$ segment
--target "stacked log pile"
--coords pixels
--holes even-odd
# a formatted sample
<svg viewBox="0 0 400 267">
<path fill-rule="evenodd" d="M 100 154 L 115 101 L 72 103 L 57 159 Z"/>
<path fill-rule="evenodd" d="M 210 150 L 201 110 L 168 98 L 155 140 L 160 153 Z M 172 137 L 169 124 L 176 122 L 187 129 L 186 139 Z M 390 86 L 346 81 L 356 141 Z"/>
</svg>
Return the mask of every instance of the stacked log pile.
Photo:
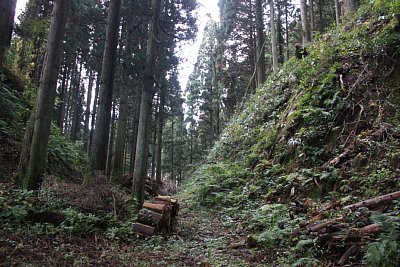
<svg viewBox="0 0 400 267">
<path fill-rule="evenodd" d="M 344 254 L 339 255 L 338 260 L 336 264 L 340 266 L 345 265 L 348 261 L 349 257 L 355 254 L 364 245 L 377 239 L 377 235 L 383 230 L 381 225 L 375 224 L 371 224 L 369 221 L 370 210 L 389 216 L 393 215 L 387 212 L 390 208 L 392 201 L 400 199 L 400 191 L 391 193 L 349 205 L 343 207 L 343 211 L 341 216 L 321 222 L 320 217 L 321 213 L 317 215 L 308 222 L 292 232 L 293 235 L 306 234 L 317 237 L 320 244 L 325 247 L 334 248 L 341 248 L 344 244 L 346 247 Z M 349 220 L 351 216 L 353 220 Z M 364 210 L 359 210 L 364 207 Z"/>
<path fill-rule="evenodd" d="M 153 202 L 145 202 L 139 212 L 137 222 L 133 225 L 134 229 L 139 235 L 147 237 L 157 234 L 169 235 L 171 231 L 171 226 L 174 219 L 178 214 L 179 209 L 179 205 L 178 200 L 169 196 L 156 196 Z"/>
</svg>

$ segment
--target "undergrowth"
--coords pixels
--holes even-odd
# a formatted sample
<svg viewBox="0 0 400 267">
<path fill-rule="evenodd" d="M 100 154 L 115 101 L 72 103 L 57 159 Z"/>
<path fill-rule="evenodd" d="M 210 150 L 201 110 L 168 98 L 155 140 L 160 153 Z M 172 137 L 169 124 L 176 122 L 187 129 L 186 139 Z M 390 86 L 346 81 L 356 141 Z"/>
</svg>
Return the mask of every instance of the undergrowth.
<svg viewBox="0 0 400 267">
<path fill-rule="evenodd" d="M 236 207 L 236 217 L 251 215 L 253 219 L 248 227 L 255 233 L 260 244 L 264 246 L 294 247 L 293 251 L 281 258 L 282 262 L 290 262 L 297 266 L 310 266 L 321 265 L 321 256 L 326 249 L 318 247 L 313 238 L 305 237 L 291 241 L 291 230 L 326 201 L 337 201 L 343 205 L 392 191 L 400 186 L 399 160 L 400 114 L 397 108 L 400 104 L 400 65 L 400 4 L 396 1 L 379 0 L 367 3 L 347 21 L 320 36 L 307 48 L 309 55 L 302 60 L 292 59 L 285 63 L 280 72 L 270 77 L 246 104 L 245 109 L 237 114 L 223 132 L 220 139 L 209 154 L 205 164 L 193 173 L 183 194 L 197 205 L 229 210 Z M 379 246 L 379 252 L 383 247 L 391 251 L 398 251 L 398 241 L 368 245 L 366 260 L 372 264 L 373 260 L 369 253 Z M 382 256 L 374 255 L 376 262 L 381 263 L 388 260 Z M 261 207 L 267 207 L 268 213 L 261 212 Z M 325 214 L 328 218 L 335 214 Z M 299 212 L 302 206 L 307 207 Z"/>
</svg>

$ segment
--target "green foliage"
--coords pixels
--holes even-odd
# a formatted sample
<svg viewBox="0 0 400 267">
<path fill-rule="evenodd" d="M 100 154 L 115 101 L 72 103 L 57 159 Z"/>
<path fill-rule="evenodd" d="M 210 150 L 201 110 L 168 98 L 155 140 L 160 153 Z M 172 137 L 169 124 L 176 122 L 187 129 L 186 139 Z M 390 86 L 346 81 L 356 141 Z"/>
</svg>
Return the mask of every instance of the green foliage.
<svg viewBox="0 0 400 267">
<path fill-rule="evenodd" d="M 48 153 L 48 163 L 47 170 L 49 174 L 55 175 L 68 180 L 77 181 L 82 181 L 84 176 L 88 171 L 88 167 L 89 161 L 87 156 L 83 149 L 83 144 L 79 142 L 73 143 L 62 134 L 59 129 L 53 125 L 51 129 L 51 133 L 49 138 Z"/>
<path fill-rule="evenodd" d="M 397 266 L 400 261 L 400 245 L 399 241 L 400 233 L 400 227 L 399 216 L 395 218 L 389 216 L 374 214 L 371 218 L 373 222 L 379 225 L 383 230 L 380 236 L 380 240 L 367 245 L 366 252 L 364 259 L 367 264 L 374 267 L 377 266 L 384 266 L 386 267 Z"/>
<path fill-rule="evenodd" d="M 80 212 L 72 208 L 68 208 L 62 212 L 65 216 L 65 220 L 61 223 L 60 227 L 63 232 L 71 234 L 75 234 L 79 233 L 87 235 L 91 235 L 103 231 L 108 228 L 108 226 L 112 223 L 113 219 L 112 214 L 98 214 L 86 213 Z"/>
<path fill-rule="evenodd" d="M 75 207 L 69 207 L 67 208 L 56 201 L 49 199 L 44 199 L 34 191 L 19 190 L 19 189 L 12 190 L 2 187 L 0 190 L 0 222 L 5 230 L 24 234 L 29 233 L 52 236 L 61 235 L 70 235 L 91 236 L 95 234 L 102 234 L 110 240 L 129 240 L 135 237 L 133 230 L 132 224 L 135 220 L 135 216 L 126 221 L 115 220 L 113 213 L 100 212 L 92 213 L 80 210 Z"/>
<path fill-rule="evenodd" d="M 259 243 L 266 247 L 271 248 L 278 247 L 276 246 L 282 247 L 286 245 L 288 241 L 295 223 L 290 221 L 289 214 L 290 211 L 288 205 L 278 204 L 267 204 L 252 212 L 252 217 L 250 222 L 251 226 L 262 230 L 262 232 L 258 235 L 257 240 Z"/>
<path fill-rule="evenodd" d="M 306 257 L 307 258 L 301 258 L 297 260 L 297 261 L 292 264 L 292 267 L 311 267 L 320 266 L 321 262 L 318 259 Z"/>
<path fill-rule="evenodd" d="M 10 223 L 15 222 L 19 224 L 25 221 L 27 216 L 29 212 L 37 209 L 33 205 L 36 196 L 35 193 L 36 192 L 24 190 L 11 190 L 4 188 L 0 188 L 0 218 Z"/>
<path fill-rule="evenodd" d="M 133 220 L 129 220 L 129 221 L 122 222 L 108 228 L 107 229 L 105 233 L 106 237 L 111 240 L 118 240 L 129 241 L 135 234 L 133 226 Z"/>
</svg>

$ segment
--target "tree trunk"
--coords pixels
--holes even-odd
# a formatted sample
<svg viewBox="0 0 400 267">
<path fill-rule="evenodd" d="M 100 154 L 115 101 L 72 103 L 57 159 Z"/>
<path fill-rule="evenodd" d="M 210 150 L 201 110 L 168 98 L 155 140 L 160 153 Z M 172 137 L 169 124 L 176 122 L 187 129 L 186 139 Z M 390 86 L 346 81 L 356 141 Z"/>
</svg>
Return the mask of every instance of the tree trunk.
<svg viewBox="0 0 400 267">
<path fill-rule="evenodd" d="M 80 130 L 80 115 L 81 103 L 80 99 L 81 83 L 82 70 L 83 66 L 83 60 L 81 55 L 80 60 L 79 70 L 75 82 L 75 83 L 73 95 L 72 102 L 73 111 L 71 121 L 71 126 L 70 137 L 72 141 L 76 141 Z"/>
<path fill-rule="evenodd" d="M 152 0 L 152 17 L 149 28 L 146 63 L 143 75 L 143 88 L 142 92 L 138 130 L 137 144 L 135 156 L 135 161 L 133 177 L 133 184 L 132 188 L 133 198 L 136 203 L 141 206 L 144 200 L 144 187 L 146 172 L 146 165 L 148 153 L 149 120 L 151 115 L 152 103 L 154 92 L 153 93 L 154 73 L 154 68 L 157 56 L 158 28 L 161 9 L 161 0 Z"/>
<path fill-rule="evenodd" d="M 131 173 L 133 173 L 134 169 L 135 161 L 136 150 L 138 133 L 139 119 L 140 115 L 141 97 L 139 87 L 135 88 L 134 89 L 133 103 L 132 118 L 132 124 L 133 122 L 132 133 L 131 155 L 130 172 Z"/>
<path fill-rule="evenodd" d="M 175 119 L 174 121 L 174 116 L 172 116 L 171 127 L 171 157 L 170 155 L 171 161 L 171 180 L 174 181 L 175 181 L 175 174 L 174 169 L 175 164 L 174 159 L 175 148 L 174 139 L 174 125 Z M 212 125 L 211 126 L 212 128 Z"/>
<path fill-rule="evenodd" d="M 84 129 L 84 142 L 86 151 L 89 145 L 89 128 L 90 116 L 91 108 L 92 94 L 94 78 L 93 72 L 91 69 L 89 72 L 89 80 L 87 96 L 86 108 L 85 112 Z"/>
<path fill-rule="evenodd" d="M 315 17 L 314 10 L 314 0 L 310 0 L 310 26 L 309 24 L 310 30 L 309 29 L 310 35 L 310 41 L 312 41 L 313 40 L 314 28 L 315 19 L 313 18 Z"/>
<path fill-rule="evenodd" d="M 152 120 L 153 124 L 152 125 L 152 141 L 151 148 L 152 146 L 151 159 L 151 179 L 155 179 L 155 170 L 156 172 L 155 164 L 156 158 L 155 160 L 156 151 L 157 131 L 159 116 L 160 99 L 160 90 L 157 96 L 156 105 L 154 109 L 154 120 Z"/>
<path fill-rule="evenodd" d="M 284 45 L 285 41 L 283 35 L 283 29 L 282 22 L 280 18 L 282 17 L 282 6 L 278 1 L 277 4 L 277 18 L 278 18 L 276 22 L 277 41 L 278 55 L 278 63 L 283 64 L 285 60 L 284 51 Z"/>
<path fill-rule="evenodd" d="M 257 35 L 256 39 L 257 55 L 257 86 L 258 86 L 262 85 L 265 81 L 265 59 L 264 32 L 263 11 L 262 0 L 256 0 L 256 4 L 255 8 L 256 14 Z"/>
<path fill-rule="evenodd" d="M 107 153 L 106 171 L 106 175 L 109 177 L 111 174 L 112 165 L 111 167 L 114 151 L 114 142 L 115 128 L 116 112 L 115 99 L 113 102 L 112 109 L 112 113 L 110 125 L 110 129 Z"/>
<path fill-rule="evenodd" d="M 343 9 L 344 16 L 345 15 L 349 13 L 350 12 L 356 11 L 359 5 L 359 0 L 344 0 Z"/>
<path fill-rule="evenodd" d="M 69 129 L 70 119 L 69 119 L 71 111 L 71 102 L 72 94 L 74 90 L 74 86 L 76 85 L 77 73 L 78 72 L 77 68 L 78 68 L 76 64 L 74 63 L 73 63 L 73 67 L 71 75 L 71 80 L 69 86 L 69 88 L 66 93 L 67 94 L 66 99 L 66 103 L 64 109 L 64 123 L 63 132 L 66 136 L 69 131 Z M 74 58 L 74 62 L 76 61 L 76 58 Z"/>
<path fill-rule="evenodd" d="M 302 23 L 302 34 L 303 46 L 310 42 L 310 36 L 308 20 L 307 7 L 307 1 L 305 0 L 300 0 L 301 21 Z"/>
<path fill-rule="evenodd" d="M 162 149 L 162 139 L 164 120 L 164 115 L 165 95 L 165 88 L 161 88 L 160 97 L 160 103 L 158 119 L 158 126 L 157 130 L 158 130 L 157 137 L 157 141 L 156 162 L 156 180 L 157 186 L 161 185 L 162 181 L 161 173 L 162 167 L 161 169 Z"/>
<path fill-rule="evenodd" d="M 111 175 L 111 171 L 112 165 L 111 167 L 113 156 L 114 158 L 114 143 L 115 127 L 116 109 L 115 105 L 115 101 L 114 99 L 113 103 L 111 119 L 110 130 L 110 134 L 108 142 L 107 157 L 106 171 L 106 175 L 109 177 Z"/>
<path fill-rule="evenodd" d="M 278 61 L 277 42 L 275 26 L 275 17 L 274 4 L 274 0 L 270 0 L 270 17 L 271 37 L 272 50 L 273 64 L 273 71 L 276 72 L 278 68 Z"/>
<path fill-rule="evenodd" d="M 91 126 L 88 143 L 87 154 L 90 155 L 91 151 L 91 146 L 93 139 L 94 128 L 96 119 L 97 111 L 98 97 L 100 85 L 100 79 L 99 74 L 97 74 L 96 81 L 95 95 L 94 96 L 92 112 L 91 117 Z"/>
<path fill-rule="evenodd" d="M 128 105 L 129 87 L 128 82 L 124 82 L 124 84 L 121 88 L 120 95 L 119 111 L 119 115 L 117 125 L 117 132 L 115 144 L 115 149 L 113 163 L 113 171 L 112 171 L 115 182 L 122 183 L 123 169 L 123 159 L 125 148 L 125 144 L 127 127 Z"/>
<path fill-rule="evenodd" d="M 3 64 L 4 58 L 4 54 L 5 50 L 9 45 L 11 41 L 15 12 L 16 4 L 16 0 L 0 0 L 0 55 L 0 68 Z"/>
<path fill-rule="evenodd" d="M 63 131 L 65 115 L 65 108 L 67 97 L 67 93 L 68 83 L 70 71 L 69 65 L 68 65 L 64 67 L 63 79 L 62 80 L 60 91 L 60 97 L 61 101 L 59 105 L 59 107 L 57 119 L 57 124 L 62 133 Z"/>
<path fill-rule="evenodd" d="M 63 45 L 64 33 L 69 11 L 70 0 L 56 0 L 54 4 L 48 39 L 46 58 L 43 68 L 41 81 L 35 105 L 35 113 L 33 123 L 32 139 L 30 146 L 28 169 L 24 177 L 24 188 L 29 190 L 34 189 L 38 189 L 42 181 L 42 176 L 44 172 L 47 156 L 47 150 L 53 109 L 55 99 L 57 82 Z"/>
<path fill-rule="evenodd" d="M 289 60 L 290 56 L 289 38 L 289 31 L 288 10 L 288 4 L 285 4 L 285 29 L 286 47 L 286 60 Z"/>
<path fill-rule="evenodd" d="M 133 84 L 130 77 L 131 73 L 127 65 L 125 63 L 122 70 L 124 78 L 121 89 L 120 94 L 119 111 L 119 115 L 117 125 L 117 130 L 114 155 L 112 167 L 113 168 L 112 173 L 113 178 L 116 183 L 122 183 L 122 178 L 124 171 L 124 158 L 126 145 L 126 141 L 128 118 L 128 109 L 129 91 Z M 127 33 L 125 45 L 125 50 L 123 54 L 124 60 L 130 61 L 129 60 L 132 54 L 133 40 L 134 20 L 136 8 L 136 0 L 131 0 L 129 7 L 128 16 L 126 20 Z"/>
<path fill-rule="evenodd" d="M 91 168 L 92 172 L 98 170 L 105 171 L 107 162 L 107 155 L 110 126 L 112 104 L 113 96 L 113 85 L 117 53 L 117 49 L 119 29 L 119 15 L 121 0 L 115 0 L 109 2 L 109 9 L 107 21 L 106 40 L 102 63 L 101 84 L 99 94 L 99 104 L 96 125 L 94 131 L 93 140 L 91 146 Z"/>
<path fill-rule="evenodd" d="M 338 25 L 340 24 L 341 10 L 340 0 L 335 0 L 335 8 L 336 24 Z"/>
</svg>

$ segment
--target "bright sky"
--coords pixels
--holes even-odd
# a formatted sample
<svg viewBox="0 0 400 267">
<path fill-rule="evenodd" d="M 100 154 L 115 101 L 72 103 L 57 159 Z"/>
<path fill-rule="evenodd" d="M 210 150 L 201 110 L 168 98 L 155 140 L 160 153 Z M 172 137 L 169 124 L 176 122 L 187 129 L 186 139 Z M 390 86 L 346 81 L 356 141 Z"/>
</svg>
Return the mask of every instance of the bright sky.
<svg viewBox="0 0 400 267">
<path fill-rule="evenodd" d="M 26 4 L 29 1 L 27 0 L 17 0 L 16 13 L 15 18 L 15 20 L 16 22 L 18 17 L 24 9 Z"/>
<path fill-rule="evenodd" d="M 198 32 L 196 40 L 192 42 L 183 44 L 181 46 L 181 50 L 179 53 L 182 58 L 182 61 L 179 66 L 180 77 L 179 78 L 182 89 L 185 90 L 186 85 L 189 77 L 192 71 L 197 58 L 197 54 L 202 41 L 203 31 L 207 22 L 210 17 L 217 22 L 219 19 L 219 15 L 218 0 L 198 0 L 199 5 L 198 16 Z M 29 0 L 17 0 L 17 3 L 15 20 L 16 22 L 18 17 L 24 9 L 26 4 Z"/>
<path fill-rule="evenodd" d="M 196 41 L 192 42 L 182 45 L 180 55 L 182 58 L 179 68 L 180 75 L 179 79 L 182 89 L 185 90 L 190 75 L 193 70 L 194 64 L 196 63 L 198 51 L 200 47 L 203 35 L 204 29 L 209 18 L 219 22 L 219 15 L 218 0 L 198 0 L 199 5 L 198 16 L 198 31 Z"/>
</svg>

